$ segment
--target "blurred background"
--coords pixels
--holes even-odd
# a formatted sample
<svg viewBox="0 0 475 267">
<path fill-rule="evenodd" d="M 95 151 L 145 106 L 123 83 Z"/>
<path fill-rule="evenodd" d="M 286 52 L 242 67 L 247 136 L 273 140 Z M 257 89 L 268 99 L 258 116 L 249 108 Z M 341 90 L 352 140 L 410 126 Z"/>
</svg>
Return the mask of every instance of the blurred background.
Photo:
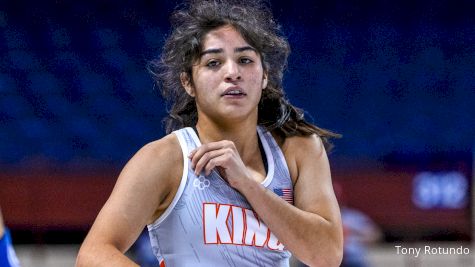
<svg viewBox="0 0 475 267">
<path fill-rule="evenodd" d="M 293 104 L 307 111 L 307 117 L 317 125 L 342 134 L 343 138 L 334 140 L 335 148 L 330 155 L 335 189 L 341 205 L 345 227 L 345 254 L 350 266 L 473 266 L 475 262 L 471 242 L 473 237 L 472 190 L 475 131 L 475 3 L 471 1 L 388 0 L 376 1 L 271 1 L 271 7 L 291 45 L 292 51 L 284 80 L 287 95 Z M 166 113 L 166 108 L 146 68 L 146 63 L 158 56 L 169 30 L 168 16 L 181 1 L 60 1 L 16 1 L 0 1 L 0 206 L 7 226 L 11 229 L 14 244 L 22 266 L 72 266 L 79 246 L 109 194 L 122 167 L 141 146 L 164 135 L 161 120 Z M 416 257 L 397 254 L 396 245 L 411 247 L 470 247 L 470 255 L 438 255 Z M 146 265 L 147 238 L 133 247 L 129 255 Z"/>
</svg>

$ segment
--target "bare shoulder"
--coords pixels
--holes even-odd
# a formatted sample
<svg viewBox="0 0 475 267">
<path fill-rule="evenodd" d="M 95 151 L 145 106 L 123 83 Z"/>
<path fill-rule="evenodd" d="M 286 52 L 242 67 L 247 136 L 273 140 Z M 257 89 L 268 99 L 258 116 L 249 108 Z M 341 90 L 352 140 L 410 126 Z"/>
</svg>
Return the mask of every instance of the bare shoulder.
<svg viewBox="0 0 475 267">
<path fill-rule="evenodd" d="M 318 136 L 314 134 L 307 136 L 295 136 L 286 138 L 283 144 L 283 150 L 292 178 L 294 185 L 294 202 L 295 206 L 307 211 L 319 214 L 326 218 L 331 218 L 331 220 L 337 220 L 337 206 L 332 187 L 331 174 L 329 163 L 322 139 Z"/>
<path fill-rule="evenodd" d="M 321 139 L 318 135 L 314 134 L 306 136 L 294 136 L 283 138 L 272 132 L 274 138 L 279 145 L 282 150 L 289 153 L 298 151 L 299 153 L 303 150 L 310 152 L 312 151 L 318 153 L 323 153 L 324 149 L 323 143 Z"/>
<path fill-rule="evenodd" d="M 147 223 L 149 223 L 158 217 L 161 213 L 168 205 L 170 201 L 170 197 L 174 195 L 179 185 L 182 171 L 183 171 L 183 154 L 178 139 L 173 133 L 158 140 L 149 143 L 143 146 L 129 161 L 123 169 L 118 179 L 110 199 L 122 199 L 125 195 L 133 203 L 137 203 L 142 207 L 142 211 L 146 212 Z"/>
<path fill-rule="evenodd" d="M 315 134 L 305 136 L 295 136 L 286 138 L 285 142 L 287 146 L 287 150 L 295 155 L 297 159 L 301 159 L 305 158 L 310 155 L 315 156 L 322 155 L 320 154 L 325 153 L 325 149 L 321 138 Z"/>
<path fill-rule="evenodd" d="M 151 142 L 143 146 L 134 156 L 134 158 L 137 157 L 142 160 L 156 162 L 160 164 L 154 164 L 151 166 L 159 165 L 160 167 L 164 166 L 158 161 L 167 161 L 163 163 L 165 163 L 169 161 L 182 160 L 182 153 L 178 139 L 175 134 L 170 134 L 160 139 L 152 142 Z"/>
<path fill-rule="evenodd" d="M 129 248 L 146 225 L 153 221 L 159 214 L 161 209 L 166 208 L 170 196 L 177 186 L 182 168 L 178 167 L 183 158 L 178 140 L 174 135 L 168 135 L 159 140 L 146 144 L 130 159 L 121 172 L 109 198 L 99 213 L 84 243 L 93 244 L 103 243 L 114 244 L 120 251 L 124 252 Z"/>
<path fill-rule="evenodd" d="M 288 166 L 291 177 L 294 184 L 295 184 L 299 175 L 299 169 L 301 169 L 305 161 L 314 160 L 318 157 L 325 156 L 326 154 L 324 146 L 322 141 L 320 137 L 315 134 L 310 135 L 306 136 L 294 136 L 283 138 L 273 134 L 275 139 L 279 145 L 282 151 Z"/>
<path fill-rule="evenodd" d="M 131 171 L 134 173 L 141 174 L 140 176 L 145 178 L 147 177 L 159 183 L 167 182 L 167 180 L 177 178 L 172 174 L 176 173 L 177 166 L 182 166 L 183 156 L 178 139 L 174 134 L 170 134 L 160 139 L 152 142 L 151 142 L 143 146 L 131 159 L 124 168 L 123 172 L 127 172 Z"/>
</svg>

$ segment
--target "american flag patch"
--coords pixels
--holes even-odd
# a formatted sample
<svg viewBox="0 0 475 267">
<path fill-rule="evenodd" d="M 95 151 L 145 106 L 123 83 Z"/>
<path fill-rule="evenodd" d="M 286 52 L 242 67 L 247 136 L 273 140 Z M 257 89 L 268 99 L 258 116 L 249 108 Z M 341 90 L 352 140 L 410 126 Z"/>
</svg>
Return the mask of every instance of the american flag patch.
<svg viewBox="0 0 475 267">
<path fill-rule="evenodd" d="M 293 205 L 293 193 L 292 189 L 286 188 L 277 188 L 273 190 L 275 194 L 276 194 L 283 199 L 289 203 Z"/>
</svg>

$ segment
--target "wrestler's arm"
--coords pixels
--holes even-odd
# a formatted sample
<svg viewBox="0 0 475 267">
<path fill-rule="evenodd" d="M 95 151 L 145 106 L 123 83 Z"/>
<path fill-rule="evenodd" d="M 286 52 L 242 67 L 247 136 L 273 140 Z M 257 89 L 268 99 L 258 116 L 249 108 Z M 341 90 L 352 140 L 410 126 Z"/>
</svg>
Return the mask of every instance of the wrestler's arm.
<svg viewBox="0 0 475 267">
<path fill-rule="evenodd" d="M 291 137 L 286 139 L 282 147 L 294 184 L 294 207 L 260 184 L 258 178 L 254 178 L 243 162 L 233 142 L 225 140 L 205 144 L 192 151 L 189 155 L 192 167 L 197 174 L 203 171 L 208 174 L 216 167 L 230 185 L 242 193 L 260 217 L 283 244 L 300 260 L 310 266 L 339 266 L 343 252 L 343 243 L 341 219 L 339 208 L 333 191 L 328 160 L 321 139 L 313 135 L 305 137 Z"/>
<path fill-rule="evenodd" d="M 294 188 L 294 207 L 264 187 L 252 180 L 247 180 L 237 188 L 247 199 L 260 217 L 284 245 L 300 260 L 310 266 L 339 266 L 342 258 L 343 244 L 341 218 L 338 205 L 333 191 L 329 164 L 326 152 L 320 138 L 314 135 L 306 137 L 289 137 L 284 144 L 284 153 L 287 161 L 294 173 L 296 180 Z"/>
<path fill-rule="evenodd" d="M 342 260 L 343 243 L 341 218 L 337 201 L 333 191 L 328 160 L 321 139 L 314 135 L 304 137 L 288 137 L 283 144 L 283 151 L 291 173 L 292 180 L 296 181 L 294 185 L 294 206 L 288 203 L 262 185 L 257 177 L 253 177 L 253 173 L 245 166 L 233 142 L 228 140 L 224 140 L 205 144 L 190 152 L 191 166 L 196 174 L 204 171 L 207 175 L 216 167 L 222 177 L 228 181 L 230 185 L 242 193 L 260 217 L 284 245 L 300 260 L 310 266 L 338 266 Z"/>
<path fill-rule="evenodd" d="M 81 247 L 77 257 L 76 266 L 138 266 L 128 258 L 124 254 L 136 240 L 146 225 L 158 218 L 157 210 L 177 185 L 176 177 L 181 177 L 182 168 L 176 166 L 183 166 L 183 158 L 177 138 L 173 134 L 167 136 L 160 140 L 149 144 L 140 149 L 126 165 L 122 171 L 109 198 L 101 210 Z"/>
</svg>

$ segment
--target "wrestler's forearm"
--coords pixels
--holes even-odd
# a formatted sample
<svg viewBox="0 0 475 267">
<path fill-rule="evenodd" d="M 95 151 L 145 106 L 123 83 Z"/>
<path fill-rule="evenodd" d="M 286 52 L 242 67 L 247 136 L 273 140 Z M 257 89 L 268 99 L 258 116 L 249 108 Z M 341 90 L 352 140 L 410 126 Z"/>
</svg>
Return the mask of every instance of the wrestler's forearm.
<svg viewBox="0 0 475 267">
<path fill-rule="evenodd" d="M 132 261 L 126 256 L 122 253 L 116 248 L 110 245 L 102 245 L 88 246 L 86 243 L 81 249 L 78 255 L 75 267 L 83 267 L 106 266 L 129 267 L 135 267 L 139 266 Z"/>
<path fill-rule="evenodd" d="M 258 215 L 283 244 L 300 260 L 310 266 L 339 266 L 341 258 L 341 243 L 338 234 L 338 222 L 333 222 L 329 221 L 317 214 L 305 211 L 291 205 L 258 183 L 254 183 L 240 189 Z"/>
</svg>

